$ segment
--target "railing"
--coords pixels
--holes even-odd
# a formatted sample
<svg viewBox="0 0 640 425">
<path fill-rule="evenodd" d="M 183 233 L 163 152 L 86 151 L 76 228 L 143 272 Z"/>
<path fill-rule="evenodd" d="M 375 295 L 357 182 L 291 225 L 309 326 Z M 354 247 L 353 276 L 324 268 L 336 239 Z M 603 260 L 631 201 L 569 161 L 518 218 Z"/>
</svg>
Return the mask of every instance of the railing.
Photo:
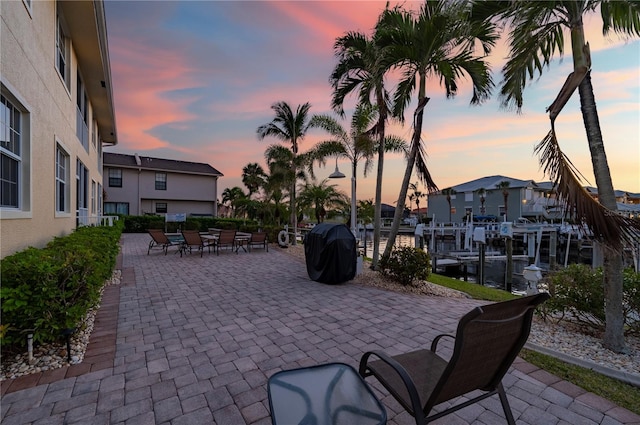
<svg viewBox="0 0 640 425">
<path fill-rule="evenodd" d="M 89 215 L 82 217 L 78 216 L 78 220 L 79 226 L 104 226 L 111 227 L 115 224 L 113 223 L 119 219 L 119 216 L 99 215 L 101 216 L 95 215 L 88 216 Z"/>
</svg>

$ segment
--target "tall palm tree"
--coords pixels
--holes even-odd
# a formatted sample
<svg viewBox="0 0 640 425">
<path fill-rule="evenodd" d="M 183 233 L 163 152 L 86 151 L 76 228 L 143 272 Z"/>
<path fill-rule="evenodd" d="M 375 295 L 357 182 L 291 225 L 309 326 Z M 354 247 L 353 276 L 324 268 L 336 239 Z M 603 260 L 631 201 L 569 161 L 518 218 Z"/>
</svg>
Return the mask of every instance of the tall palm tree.
<svg viewBox="0 0 640 425">
<path fill-rule="evenodd" d="M 378 24 L 377 32 L 380 45 L 385 47 L 386 57 L 390 64 L 401 70 L 403 74 L 394 96 L 394 116 L 402 118 L 413 93 L 417 88 L 418 99 L 413 121 L 413 133 L 406 167 L 387 244 L 382 258 L 389 258 L 398 231 L 413 169 L 417 163 L 418 176 L 426 186 L 429 193 L 438 190 L 428 171 L 421 141 L 424 109 L 429 99 L 427 95 L 427 78 L 436 77 L 446 90 L 447 97 L 456 96 L 458 89 L 458 81 L 466 75 L 470 77 L 473 87 L 472 104 L 478 104 L 487 99 L 493 86 L 489 65 L 484 58 L 472 55 L 476 41 L 483 47 L 483 54 L 487 55 L 497 40 L 497 34 L 491 25 L 472 23 L 469 19 L 470 9 L 465 2 L 452 2 L 444 0 L 425 1 L 416 16 L 399 8 L 385 10 Z"/>
<path fill-rule="evenodd" d="M 415 182 L 417 183 L 410 183 L 409 185 L 409 189 L 412 190 L 412 195 L 416 203 L 417 213 L 417 220 L 419 224 L 421 222 L 420 215 L 420 199 L 426 197 L 426 194 L 419 190 L 419 182 Z"/>
<path fill-rule="evenodd" d="M 376 270 L 378 266 L 381 223 L 382 189 L 385 146 L 385 127 L 389 111 L 389 97 L 384 85 L 384 76 L 386 69 L 383 50 L 375 43 L 375 36 L 370 38 L 361 32 L 349 32 L 345 35 L 337 39 L 334 45 L 334 51 L 338 61 L 330 77 L 330 82 L 334 91 L 332 98 L 332 107 L 340 116 L 344 116 L 343 104 L 347 95 L 358 90 L 359 103 L 367 104 L 373 96 L 378 113 L 378 120 L 374 130 L 378 137 L 377 162 L 377 170 L 375 194 L 374 233 L 373 254 L 371 268 Z"/>
<path fill-rule="evenodd" d="M 256 193 L 264 185 L 266 178 L 266 174 L 263 168 L 257 163 L 250 163 L 243 167 L 242 174 L 242 181 L 244 185 L 248 188 L 248 197 L 250 198 L 252 194 Z"/>
<path fill-rule="evenodd" d="M 336 189 L 336 185 L 329 185 L 327 178 L 319 183 L 313 182 L 309 182 L 305 183 L 300 192 L 299 200 L 301 204 L 313 207 L 317 223 L 323 222 L 327 212 L 327 208 L 332 208 L 336 206 L 344 206 L 347 202 L 347 195 Z"/>
<path fill-rule="evenodd" d="M 289 148 L 291 152 L 289 159 L 289 163 L 292 173 L 289 177 L 288 181 L 290 185 L 289 193 L 290 203 L 290 222 L 293 228 L 294 234 L 297 234 L 296 191 L 296 185 L 298 177 L 298 172 L 303 164 L 299 157 L 299 145 L 305 137 L 308 130 L 311 126 L 308 120 L 308 113 L 311 105 L 308 102 L 298 106 L 294 114 L 290 106 L 284 101 L 280 101 L 273 104 L 270 108 L 275 112 L 275 116 L 272 121 L 266 124 L 259 126 L 257 130 L 258 137 L 261 141 L 266 137 L 271 136 L 290 144 Z M 278 152 L 278 158 L 283 159 L 282 152 Z M 267 150 L 278 150 L 272 145 Z M 291 244 L 296 245 L 296 237 L 294 237 Z"/>
<path fill-rule="evenodd" d="M 508 204 L 509 190 L 510 182 L 505 180 L 500 182 L 496 185 L 496 189 L 497 189 L 501 190 L 502 196 L 503 194 L 504 210 L 504 221 L 507 221 L 508 213 Z"/>
<path fill-rule="evenodd" d="M 356 181 L 358 162 L 364 161 L 363 171 L 365 178 L 373 165 L 373 159 L 378 148 L 378 143 L 371 130 L 371 126 L 375 124 L 378 116 L 377 107 L 367 103 L 357 105 L 351 120 L 349 132 L 333 117 L 326 115 L 317 115 L 312 118 L 311 122 L 315 127 L 323 129 L 332 136 L 332 139 L 320 142 L 313 149 L 313 155 L 320 164 L 324 165 L 327 157 L 334 156 L 344 157 L 351 161 L 353 202 L 356 202 Z M 405 152 L 406 144 L 403 140 L 393 136 L 388 136 L 384 138 L 383 151 Z M 355 230 L 357 223 L 351 223 L 351 227 Z"/>
<path fill-rule="evenodd" d="M 640 36 L 640 3 L 634 0 L 574 0 L 547 2 L 525 2 L 512 0 L 500 2 L 475 2 L 473 16 L 484 20 L 496 17 L 509 24 L 509 58 L 503 69 L 504 80 L 501 91 L 503 105 L 521 108 L 527 79 L 540 75 L 556 54 L 564 55 L 564 32 L 570 33 L 574 72 L 568 78 L 555 101 L 548 109 L 553 129 L 536 150 L 542 153 L 541 161 L 546 163 L 545 169 L 557 183 L 559 197 L 565 204 L 574 206 L 577 214 L 589 227 L 595 236 L 605 243 L 604 264 L 606 323 L 603 342 L 606 347 L 617 352 L 625 351 L 622 288 L 622 261 L 619 251 L 622 241 L 629 238 L 629 228 L 640 228 L 637 222 L 624 220 L 615 214 L 617 206 L 598 116 L 590 73 L 591 61 L 589 46 L 584 32 L 583 17 L 599 10 L 602 18 L 604 36 L 612 31 L 625 36 Z M 555 136 L 554 121 L 576 88 L 578 88 L 581 107 L 601 207 L 595 205 L 581 187 L 580 181 L 570 163 L 561 152 Z"/>
<path fill-rule="evenodd" d="M 451 214 L 452 208 L 452 203 L 451 205 L 452 195 L 458 193 L 452 188 L 441 189 L 441 195 L 445 195 L 449 208 L 449 223 L 453 222 L 452 221 L 452 212 Z"/>
</svg>

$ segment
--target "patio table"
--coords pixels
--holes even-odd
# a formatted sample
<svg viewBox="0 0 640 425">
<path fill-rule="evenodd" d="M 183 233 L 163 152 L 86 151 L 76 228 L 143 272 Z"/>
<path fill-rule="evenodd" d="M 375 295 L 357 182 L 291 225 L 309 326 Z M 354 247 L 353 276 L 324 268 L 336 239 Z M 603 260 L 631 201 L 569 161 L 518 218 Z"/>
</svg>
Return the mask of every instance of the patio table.
<svg viewBox="0 0 640 425">
<path fill-rule="evenodd" d="M 268 393 L 271 416 L 273 424 L 326 425 L 353 424 L 365 425 L 370 424 L 386 424 L 386 411 L 367 384 L 352 366 L 341 363 L 330 363 L 320 365 L 277 372 L 268 379 Z"/>
</svg>

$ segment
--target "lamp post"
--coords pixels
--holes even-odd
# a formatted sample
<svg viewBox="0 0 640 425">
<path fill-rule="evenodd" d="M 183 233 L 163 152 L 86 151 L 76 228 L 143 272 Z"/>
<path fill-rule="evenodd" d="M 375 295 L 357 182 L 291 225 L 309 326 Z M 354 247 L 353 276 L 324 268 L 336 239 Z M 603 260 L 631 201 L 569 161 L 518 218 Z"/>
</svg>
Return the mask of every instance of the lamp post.
<svg viewBox="0 0 640 425">
<path fill-rule="evenodd" d="M 351 230 L 354 236 L 357 237 L 356 222 L 357 218 L 356 211 L 356 186 L 355 167 L 355 163 L 352 167 L 351 188 L 351 226 Z M 335 171 L 329 175 L 329 179 L 333 179 L 346 178 L 345 174 L 339 171 L 337 163 L 337 156 L 336 159 L 336 164 Z"/>
</svg>

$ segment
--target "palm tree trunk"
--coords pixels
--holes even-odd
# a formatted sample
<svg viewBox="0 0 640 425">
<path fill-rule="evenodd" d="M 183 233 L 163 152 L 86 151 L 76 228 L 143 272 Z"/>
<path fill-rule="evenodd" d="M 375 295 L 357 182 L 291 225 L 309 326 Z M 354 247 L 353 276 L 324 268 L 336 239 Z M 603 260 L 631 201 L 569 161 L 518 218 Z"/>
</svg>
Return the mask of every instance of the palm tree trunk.
<svg viewBox="0 0 640 425">
<path fill-rule="evenodd" d="M 616 199 L 606 155 L 596 107 L 590 73 L 588 73 L 579 86 L 580 104 L 592 161 L 593 170 L 598 190 L 598 196 L 600 204 L 613 211 L 617 211 Z M 625 344 L 624 335 L 622 255 L 616 251 L 604 245 L 603 254 L 605 305 L 605 332 L 603 338 L 603 345 L 615 352 L 626 352 L 627 348 Z"/>
<path fill-rule="evenodd" d="M 378 125 L 378 135 L 379 139 L 378 152 L 378 158 L 376 184 L 375 200 L 374 221 L 373 250 L 373 256 L 371 265 L 371 269 L 378 270 L 379 248 L 381 233 L 382 190 L 383 178 L 383 171 L 385 147 L 385 125 L 387 117 L 386 108 L 381 90 L 377 89 L 377 98 L 379 118 Z"/>
<path fill-rule="evenodd" d="M 424 109 L 429 100 L 426 96 L 426 77 L 420 74 L 420 81 L 418 101 L 418 105 L 415 112 L 415 117 L 414 132 L 412 137 L 411 146 L 406 168 L 397 202 L 392 225 L 384 252 L 382 256 L 383 260 L 389 258 L 394 245 L 400 224 L 410 181 L 413 169 L 419 148 L 423 119 Z"/>
<path fill-rule="evenodd" d="M 290 216 L 290 220 L 293 227 L 293 239 L 290 243 L 294 246 L 297 245 L 296 237 L 297 233 L 297 214 L 295 206 L 296 206 L 296 185 L 297 179 L 295 176 L 291 187 L 290 200 L 290 208 L 291 212 Z"/>
</svg>

